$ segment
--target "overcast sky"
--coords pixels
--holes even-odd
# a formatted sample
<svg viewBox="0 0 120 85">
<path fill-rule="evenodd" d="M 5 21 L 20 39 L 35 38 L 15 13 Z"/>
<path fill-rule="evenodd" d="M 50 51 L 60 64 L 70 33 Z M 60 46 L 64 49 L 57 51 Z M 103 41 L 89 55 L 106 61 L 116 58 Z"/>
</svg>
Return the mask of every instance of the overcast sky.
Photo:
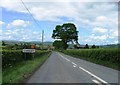
<svg viewBox="0 0 120 85">
<path fill-rule="evenodd" d="M 55 40 L 51 38 L 52 32 L 56 25 L 61 25 L 64 23 L 73 23 L 76 25 L 77 29 L 79 32 L 79 43 L 82 44 L 114 44 L 118 43 L 118 5 L 117 0 L 100 0 L 99 2 L 95 0 L 84 0 L 84 2 L 81 0 L 54 0 L 33 0 L 23 0 L 23 1 L 39 25 L 39 26 L 35 23 L 33 19 L 24 6 L 21 2 L 21 0 L 2 0 L 0 6 L 2 9 L 0 16 L 2 16 L 0 19 L 0 27 L 2 27 L 2 29 L 0 29 L 0 39 L 4 40 L 8 40 L 27 41 L 41 41 L 41 33 L 43 29 L 45 33 L 44 37 L 44 41 L 53 41 Z"/>
</svg>

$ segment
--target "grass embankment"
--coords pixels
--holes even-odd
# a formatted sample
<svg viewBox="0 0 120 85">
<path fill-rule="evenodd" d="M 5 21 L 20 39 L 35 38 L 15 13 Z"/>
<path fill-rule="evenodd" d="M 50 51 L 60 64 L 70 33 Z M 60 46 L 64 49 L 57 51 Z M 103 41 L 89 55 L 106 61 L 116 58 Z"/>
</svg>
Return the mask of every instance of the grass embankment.
<svg viewBox="0 0 120 85">
<path fill-rule="evenodd" d="M 33 73 L 38 67 L 42 65 L 45 60 L 50 56 L 51 52 L 47 52 L 43 51 L 45 52 L 39 51 L 37 51 L 34 59 L 25 60 L 21 62 L 15 63 L 15 65 L 5 68 L 2 73 L 2 82 L 3 84 L 8 83 L 20 83 Z"/>
<path fill-rule="evenodd" d="M 104 49 L 101 48 L 99 49 L 87 49 L 73 50 L 67 50 L 61 51 L 64 53 L 72 56 L 78 58 L 93 62 L 94 63 L 109 67 L 115 69 L 119 70 L 119 65 L 120 59 L 118 57 L 119 52 L 120 54 L 120 50 L 117 49 L 119 48 L 102 48 Z"/>
</svg>

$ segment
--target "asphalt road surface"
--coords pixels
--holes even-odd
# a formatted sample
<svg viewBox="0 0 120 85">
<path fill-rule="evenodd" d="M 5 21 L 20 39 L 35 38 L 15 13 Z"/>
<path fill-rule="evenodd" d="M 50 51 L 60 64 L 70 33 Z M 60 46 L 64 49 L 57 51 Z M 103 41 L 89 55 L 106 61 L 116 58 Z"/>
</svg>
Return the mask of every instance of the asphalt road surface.
<svg viewBox="0 0 120 85">
<path fill-rule="evenodd" d="M 54 52 L 52 54 L 44 64 L 39 68 L 27 82 L 28 83 L 95 83 L 97 85 L 111 85 L 111 83 L 118 83 L 118 71 L 113 69 L 109 68 L 99 65 L 89 62 L 84 60 L 71 57 L 62 53 Z"/>
</svg>

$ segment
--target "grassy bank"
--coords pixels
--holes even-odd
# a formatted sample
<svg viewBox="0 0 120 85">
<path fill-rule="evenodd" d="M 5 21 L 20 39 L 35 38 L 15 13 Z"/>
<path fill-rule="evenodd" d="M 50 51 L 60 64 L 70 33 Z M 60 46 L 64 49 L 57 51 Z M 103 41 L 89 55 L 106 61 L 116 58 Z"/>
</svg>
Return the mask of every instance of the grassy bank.
<svg viewBox="0 0 120 85">
<path fill-rule="evenodd" d="M 32 74 L 34 70 L 38 68 L 39 66 L 43 64 L 46 59 L 50 56 L 51 52 L 44 52 L 46 53 L 42 52 L 44 53 L 40 55 L 37 54 L 33 60 L 27 60 L 20 62 L 16 64 L 12 67 L 5 68 L 3 72 L 2 73 L 2 83 L 19 83 L 25 79 Z"/>
<path fill-rule="evenodd" d="M 107 48 L 103 48 L 105 49 L 87 49 L 73 50 L 67 50 L 61 51 L 64 53 L 68 55 L 70 55 L 74 57 L 82 59 L 93 62 L 97 64 L 98 64 L 109 67 L 115 69 L 119 70 L 119 65 L 120 59 L 119 61 L 118 55 L 120 52 L 118 49 L 119 48 L 109 48 L 111 49 Z"/>
</svg>

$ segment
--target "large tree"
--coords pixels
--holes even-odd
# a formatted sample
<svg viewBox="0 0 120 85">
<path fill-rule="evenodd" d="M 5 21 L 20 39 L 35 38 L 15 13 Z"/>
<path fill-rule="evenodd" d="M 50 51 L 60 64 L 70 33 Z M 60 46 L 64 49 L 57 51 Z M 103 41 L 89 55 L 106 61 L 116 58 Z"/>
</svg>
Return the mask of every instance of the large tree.
<svg viewBox="0 0 120 85">
<path fill-rule="evenodd" d="M 69 42 L 75 43 L 73 42 L 78 43 L 78 32 L 76 26 L 72 23 L 66 23 L 62 25 L 57 25 L 55 28 L 55 30 L 53 30 L 52 38 L 57 39 L 61 39 L 62 41 L 63 42 L 64 42 L 66 46 L 65 45 L 65 49 L 66 49 L 68 45 L 66 44 Z"/>
<path fill-rule="evenodd" d="M 5 46 L 6 44 L 3 40 L 2 42 L 2 46 Z"/>
<path fill-rule="evenodd" d="M 57 40 L 53 42 L 53 47 L 54 45 L 55 49 L 62 49 L 60 50 L 65 49 L 65 43 L 63 41 L 59 41 Z"/>
</svg>

